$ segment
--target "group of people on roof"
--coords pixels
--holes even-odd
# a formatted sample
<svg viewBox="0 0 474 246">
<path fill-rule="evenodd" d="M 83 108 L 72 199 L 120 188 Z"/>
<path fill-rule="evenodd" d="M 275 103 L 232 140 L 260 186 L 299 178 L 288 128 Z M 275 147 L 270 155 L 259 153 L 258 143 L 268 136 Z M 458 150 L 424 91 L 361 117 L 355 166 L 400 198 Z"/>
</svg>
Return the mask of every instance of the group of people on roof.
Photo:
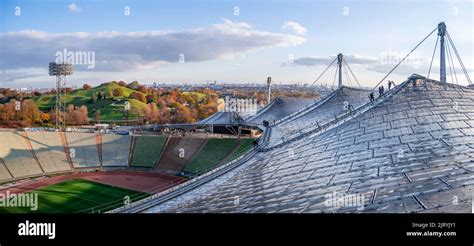
<svg viewBox="0 0 474 246">
<path fill-rule="evenodd" d="M 383 85 L 382 85 L 378 88 L 379 96 L 379 97 L 383 96 L 383 95 L 385 91 L 384 91 L 385 89 Z M 394 88 L 395 84 L 394 82 L 389 80 L 388 83 L 388 90 L 390 91 L 392 87 L 393 86 Z M 370 102 L 373 102 L 375 99 L 374 92 L 371 92 L 369 95 Z"/>
</svg>

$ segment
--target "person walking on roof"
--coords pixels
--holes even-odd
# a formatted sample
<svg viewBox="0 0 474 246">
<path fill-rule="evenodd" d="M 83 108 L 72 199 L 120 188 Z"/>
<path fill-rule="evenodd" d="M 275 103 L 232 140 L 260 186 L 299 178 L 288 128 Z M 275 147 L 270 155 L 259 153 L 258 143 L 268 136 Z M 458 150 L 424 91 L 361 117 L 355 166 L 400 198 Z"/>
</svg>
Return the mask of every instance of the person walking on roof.
<svg viewBox="0 0 474 246">
<path fill-rule="evenodd" d="M 353 110 L 353 108 L 352 104 L 348 104 L 348 110 L 351 111 Z"/>
<path fill-rule="evenodd" d="M 396 82 L 392 81 L 389 80 L 388 86 L 389 90 L 390 90 L 392 86 L 395 87 L 395 83 Z"/>
<path fill-rule="evenodd" d="M 370 102 L 373 102 L 374 100 L 374 94 L 372 91 L 369 95 Z"/>
<path fill-rule="evenodd" d="M 382 84 L 379 88 L 379 97 L 381 97 L 384 93 L 384 87 Z"/>
</svg>

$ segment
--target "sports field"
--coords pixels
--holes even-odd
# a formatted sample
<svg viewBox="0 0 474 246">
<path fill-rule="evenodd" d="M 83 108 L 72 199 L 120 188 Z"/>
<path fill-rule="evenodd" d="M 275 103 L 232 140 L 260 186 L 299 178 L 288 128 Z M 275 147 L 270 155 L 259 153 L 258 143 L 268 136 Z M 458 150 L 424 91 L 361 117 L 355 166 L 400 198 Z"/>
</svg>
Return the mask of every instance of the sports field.
<svg viewBox="0 0 474 246">
<path fill-rule="evenodd" d="M 147 193 L 139 192 L 90 181 L 81 179 L 72 179 L 48 186 L 29 192 L 38 194 L 38 209 L 33 211 L 28 207 L 0 207 L 0 213 L 93 213 L 102 213 L 115 208 L 123 206 L 124 197 L 128 196 L 131 201 L 141 200 L 149 195 Z"/>
</svg>

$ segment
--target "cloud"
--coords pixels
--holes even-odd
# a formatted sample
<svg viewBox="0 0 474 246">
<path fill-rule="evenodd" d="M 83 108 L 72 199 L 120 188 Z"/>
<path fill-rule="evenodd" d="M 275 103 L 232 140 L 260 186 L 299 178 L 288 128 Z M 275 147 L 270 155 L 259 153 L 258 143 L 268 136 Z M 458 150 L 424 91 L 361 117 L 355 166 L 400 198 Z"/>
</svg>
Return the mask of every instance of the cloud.
<svg viewBox="0 0 474 246">
<path fill-rule="evenodd" d="M 385 52 L 379 57 L 374 57 L 349 54 L 344 56 L 344 58 L 351 68 L 353 65 L 360 66 L 369 71 L 386 74 L 398 64 L 404 58 L 403 52 Z M 424 75 L 428 73 L 430 63 L 431 59 L 424 58 L 418 54 L 414 54 L 403 61 L 392 73 L 403 76 L 408 76 L 414 73 Z M 336 57 L 336 55 L 325 57 L 301 57 L 282 63 L 282 66 L 305 66 L 309 67 L 316 66 L 328 66 Z M 439 74 L 439 64 L 432 64 L 431 74 Z M 465 78 L 459 65 L 455 65 L 455 71 L 458 77 L 460 76 L 464 79 Z M 450 76 L 449 65 L 446 64 L 447 76 Z M 474 69 L 467 68 L 468 73 L 474 71 Z"/>
<path fill-rule="evenodd" d="M 31 78 L 39 77 L 45 74 L 34 74 L 23 71 L 9 71 L 7 72 L 0 72 L 0 82 L 5 83 L 11 82 L 18 79 Z"/>
<path fill-rule="evenodd" d="M 305 27 L 298 23 L 293 21 L 285 21 L 283 25 L 281 27 L 282 30 L 286 31 L 290 31 L 298 35 L 304 35 L 307 33 L 307 29 Z"/>
<path fill-rule="evenodd" d="M 338 55 L 331 55 L 333 56 L 325 57 L 304 57 L 296 58 L 291 62 L 286 62 L 281 65 L 285 66 L 287 65 L 308 66 L 329 65 L 336 57 Z M 372 64 L 376 64 L 379 60 L 378 58 L 365 56 L 355 55 L 344 55 L 344 59 L 350 64 L 367 65 Z"/>
<path fill-rule="evenodd" d="M 0 67 L 4 69 L 14 69 L 40 67 L 47 68 L 48 62 L 55 61 L 57 52 L 61 52 L 65 49 L 75 52 L 95 52 L 95 64 L 94 71 L 122 71 L 145 67 L 162 63 L 177 63 L 182 56 L 185 62 L 198 62 L 214 60 L 232 57 L 237 54 L 241 54 L 251 51 L 269 48 L 300 45 L 305 42 L 305 38 L 289 34 L 270 32 L 257 30 L 247 23 L 223 20 L 223 22 L 206 27 L 179 31 L 110 32 L 88 33 L 84 32 L 68 33 L 53 33 L 31 30 L 4 33 L 0 34 L 3 43 L 0 52 Z M 88 70 L 87 65 L 76 65 L 74 70 Z"/>
<path fill-rule="evenodd" d="M 74 3 L 68 5 L 68 10 L 72 12 L 80 12 L 83 10 Z"/>
</svg>

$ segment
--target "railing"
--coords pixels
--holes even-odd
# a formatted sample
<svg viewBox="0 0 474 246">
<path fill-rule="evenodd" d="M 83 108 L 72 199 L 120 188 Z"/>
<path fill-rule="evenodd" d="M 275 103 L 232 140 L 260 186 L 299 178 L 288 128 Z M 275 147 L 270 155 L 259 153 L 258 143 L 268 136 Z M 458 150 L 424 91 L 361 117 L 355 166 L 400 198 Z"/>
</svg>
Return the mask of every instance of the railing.
<svg viewBox="0 0 474 246">
<path fill-rule="evenodd" d="M 407 80 L 401 84 L 396 86 L 392 89 L 388 91 L 374 100 L 363 105 L 338 117 L 335 119 L 326 123 L 322 125 L 317 126 L 316 128 L 310 129 L 305 132 L 303 132 L 296 136 L 280 143 L 267 148 L 259 148 L 258 151 L 261 152 L 266 152 L 285 145 L 300 139 L 314 133 L 322 133 L 330 129 L 329 127 L 337 125 L 343 123 L 352 118 L 352 116 L 360 114 L 377 105 L 386 99 L 399 91 L 407 85 L 409 81 Z"/>
<path fill-rule="evenodd" d="M 308 106 L 293 113 L 282 118 L 277 120 L 272 126 L 275 126 L 289 119 L 293 120 L 294 119 L 298 118 L 299 114 L 303 114 L 303 112 L 311 110 L 318 107 L 326 102 L 330 99 L 335 95 L 336 95 L 339 90 L 337 89 L 334 91 L 333 91 L 328 95 L 327 96 L 311 105 Z"/>
<path fill-rule="evenodd" d="M 258 152 L 252 149 L 241 156 L 225 164 L 218 167 L 211 167 L 206 170 L 210 170 L 201 175 L 195 177 L 189 180 L 176 185 L 168 189 L 128 205 L 108 211 L 107 213 L 134 213 L 142 211 L 162 203 L 187 192 L 205 183 L 210 181 L 231 170 L 237 167 L 254 156 Z"/>
</svg>

